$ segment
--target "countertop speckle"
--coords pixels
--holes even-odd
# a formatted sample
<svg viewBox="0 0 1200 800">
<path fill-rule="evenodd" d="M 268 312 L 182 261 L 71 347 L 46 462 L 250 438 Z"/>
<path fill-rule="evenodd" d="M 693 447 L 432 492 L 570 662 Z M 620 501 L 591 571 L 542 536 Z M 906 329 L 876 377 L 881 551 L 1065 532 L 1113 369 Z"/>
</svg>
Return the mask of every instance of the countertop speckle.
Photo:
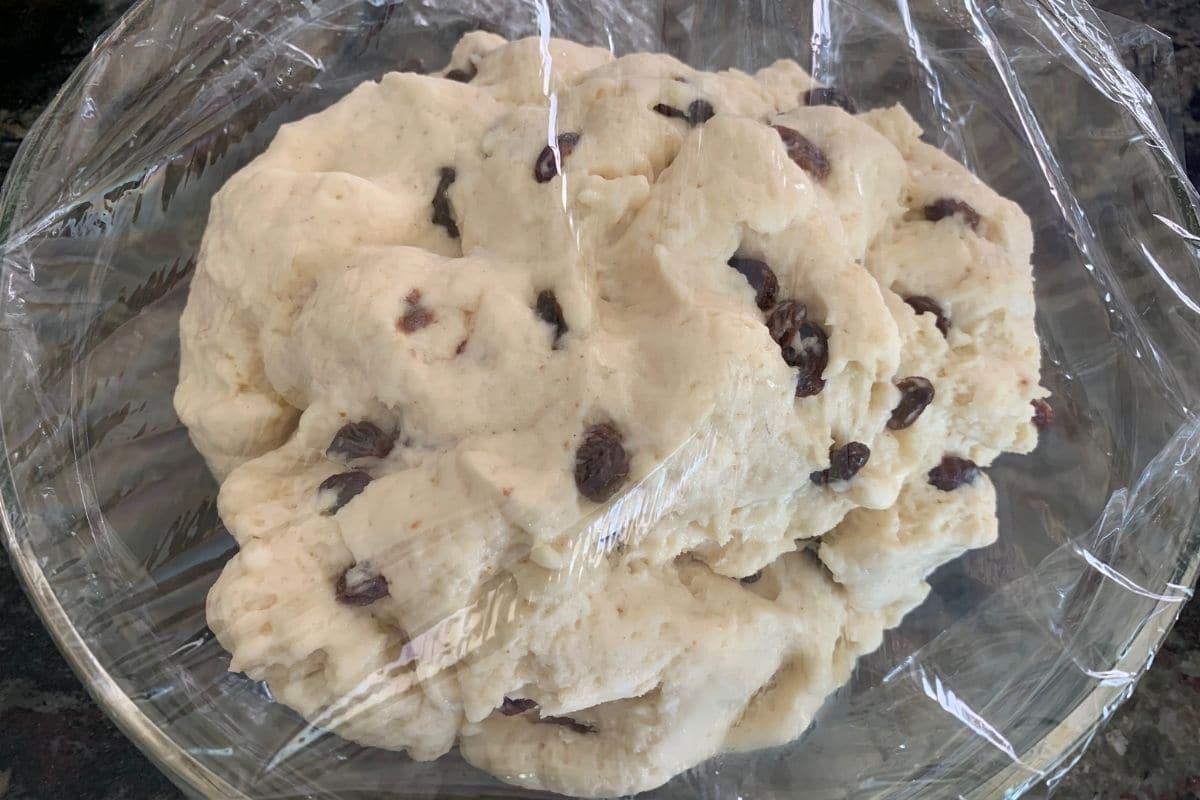
<svg viewBox="0 0 1200 800">
<path fill-rule="evenodd" d="M 0 572 L 0 799 L 9 800 L 174 800 L 182 795 L 101 713 L 49 640 L 4 557 Z M 1115 714 L 1074 769 L 1056 787 L 1035 789 L 1033 795 L 1071 800 L 1200 800 L 1200 602 L 1189 603 L 1153 666 L 1130 699 Z M 4 177 L 21 140 L 38 113 L 101 32 L 130 4 L 129 0 L 40 0 L 36 3 L 0 0 L 0 181 Z M 1152 25 L 1173 38 L 1183 98 L 1185 155 L 1193 182 L 1200 176 L 1200 4 L 1194 0 L 1099 0 L 1098 7 Z"/>
</svg>

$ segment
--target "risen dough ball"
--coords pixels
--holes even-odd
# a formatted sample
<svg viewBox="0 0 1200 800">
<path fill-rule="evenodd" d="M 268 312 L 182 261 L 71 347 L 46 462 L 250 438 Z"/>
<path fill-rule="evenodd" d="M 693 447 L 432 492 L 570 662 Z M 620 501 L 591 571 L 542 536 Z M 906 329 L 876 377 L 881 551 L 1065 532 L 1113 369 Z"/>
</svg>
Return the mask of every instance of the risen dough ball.
<svg viewBox="0 0 1200 800">
<path fill-rule="evenodd" d="M 941 562 L 996 538 L 993 492 L 975 466 L 1036 444 L 1029 403 L 1040 396 L 1027 221 L 1020 210 L 918 139 L 920 131 L 900 107 L 856 116 L 834 106 L 802 106 L 810 78 L 791 61 L 752 74 L 698 72 L 664 55 L 623 56 L 551 39 L 549 79 L 541 44 L 468 33 L 455 51 L 449 78 L 396 73 L 360 87 L 330 109 L 283 128 L 269 149 L 217 194 L 183 324 L 178 411 L 221 483 L 220 514 L 242 547 L 209 595 L 209 624 L 233 655 L 232 668 L 268 681 L 276 697 L 316 723 L 362 743 L 435 759 L 459 741 L 465 758 L 513 784 L 604 797 L 649 789 L 718 752 L 776 745 L 796 738 L 855 661 L 926 594 L 925 576 Z"/>
</svg>

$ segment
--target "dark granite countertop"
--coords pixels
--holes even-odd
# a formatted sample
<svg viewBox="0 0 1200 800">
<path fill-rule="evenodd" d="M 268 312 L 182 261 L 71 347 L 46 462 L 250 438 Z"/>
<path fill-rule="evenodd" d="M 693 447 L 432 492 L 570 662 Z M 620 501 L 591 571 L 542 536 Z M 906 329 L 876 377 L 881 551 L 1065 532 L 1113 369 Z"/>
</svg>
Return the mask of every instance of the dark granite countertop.
<svg viewBox="0 0 1200 800">
<path fill-rule="evenodd" d="M 179 791 L 103 716 L 56 650 L 3 558 L 0 567 L 0 797 L 4 800 L 156 800 L 181 797 Z M 1200 800 L 1200 600 L 1185 607 L 1181 619 L 1131 699 L 1118 710 L 1068 777 L 1052 791 L 1041 787 L 1033 795 L 1079 800 Z M 92 41 L 131 3 L 127 0 L 0 0 L 0 181 L 5 175 L 22 137 L 48 99 L 86 53 Z M 1097 6 L 1125 17 L 1149 23 L 1173 38 L 1183 94 L 1186 158 L 1193 183 L 1200 177 L 1200 3 L 1195 0 L 1098 0 Z"/>
</svg>

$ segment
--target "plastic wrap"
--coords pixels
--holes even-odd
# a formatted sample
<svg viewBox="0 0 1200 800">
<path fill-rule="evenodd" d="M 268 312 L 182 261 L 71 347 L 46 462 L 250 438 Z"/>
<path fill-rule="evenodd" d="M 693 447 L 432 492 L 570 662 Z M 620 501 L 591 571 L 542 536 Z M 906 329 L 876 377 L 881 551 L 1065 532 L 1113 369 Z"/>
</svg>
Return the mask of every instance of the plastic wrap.
<svg viewBox="0 0 1200 800">
<path fill-rule="evenodd" d="M 1135 685 L 1192 589 L 1200 559 L 1197 396 L 1200 383 L 1200 220 L 1169 132 L 1175 109 L 1158 105 L 1144 83 L 1173 97 L 1170 44 L 1151 30 L 1096 13 L 1081 0 L 724 2 L 401 3 L 384 0 L 143 0 L 101 41 L 29 134 L 0 202 L 2 307 L 5 542 L 35 604 L 73 665 L 120 727 L 188 792 L 213 798 L 531 796 L 472 768 L 454 752 L 430 763 L 346 742 L 273 702 L 266 685 L 227 671 L 230 659 L 205 624 L 205 595 L 236 546 L 216 515 L 216 484 L 172 410 L 179 352 L 178 325 L 211 197 L 227 178 L 265 148 L 281 124 L 308 115 L 415 57 L 440 68 L 462 32 L 484 28 L 507 36 L 552 35 L 625 52 L 665 51 L 700 69 L 757 69 L 780 57 L 795 58 L 819 81 L 843 87 L 866 107 L 902 102 L 941 147 L 1031 216 L 1044 383 L 1054 394 L 1057 420 L 1033 455 L 1001 458 L 989 471 L 999 496 L 1000 542 L 947 565 L 930 578 L 934 591 L 823 706 L 808 733 L 789 746 L 713 758 L 648 794 L 654 797 L 851 797 L 1014 797 L 1035 784 L 1056 782 Z"/>
</svg>

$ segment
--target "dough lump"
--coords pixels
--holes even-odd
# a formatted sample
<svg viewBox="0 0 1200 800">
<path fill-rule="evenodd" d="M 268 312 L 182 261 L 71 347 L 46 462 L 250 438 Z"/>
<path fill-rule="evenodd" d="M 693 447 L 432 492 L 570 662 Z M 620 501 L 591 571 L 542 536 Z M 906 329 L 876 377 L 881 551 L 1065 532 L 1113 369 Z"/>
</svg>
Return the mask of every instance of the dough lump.
<svg viewBox="0 0 1200 800">
<path fill-rule="evenodd" d="M 178 413 L 221 483 L 219 513 L 241 546 L 208 596 L 208 621 L 239 671 L 268 682 L 277 700 L 347 739 L 433 760 L 457 744 L 470 762 L 514 784 L 575 795 L 612 796 L 649 789 L 719 753 L 778 745 L 799 737 L 823 700 L 929 590 L 924 578 L 942 562 L 996 539 L 995 495 L 982 469 L 1003 451 L 1027 452 L 1037 444 L 1030 403 L 1041 398 L 1027 217 L 951 159 L 920 141 L 920 129 L 900 106 L 852 114 L 836 103 L 808 105 L 812 80 L 792 61 L 780 61 L 757 72 L 699 72 L 666 55 L 610 53 L 560 40 L 506 42 L 493 34 L 468 33 L 442 75 L 393 73 L 359 87 L 327 110 L 283 127 L 265 153 L 230 179 L 215 198 L 182 328 Z"/>
</svg>

